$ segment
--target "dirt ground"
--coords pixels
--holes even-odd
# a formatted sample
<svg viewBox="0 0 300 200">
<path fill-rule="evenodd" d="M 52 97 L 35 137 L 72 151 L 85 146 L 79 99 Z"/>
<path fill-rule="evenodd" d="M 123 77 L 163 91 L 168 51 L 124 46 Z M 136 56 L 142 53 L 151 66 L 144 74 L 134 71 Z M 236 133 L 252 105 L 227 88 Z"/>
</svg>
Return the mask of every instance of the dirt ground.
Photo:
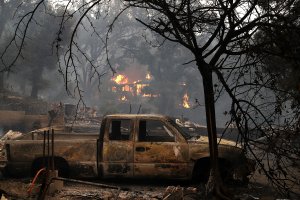
<svg viewBox="0 0 300 200">
<path fill-rule="evenodd" d="M 100 199 L 118 199 L 122 200 L 133 199 L 142 199 L 151 200 L 164 199 L 169 194 L 170 196 L 170 191 L 177 191 L 181 190 L 182 192 L 180 197 L 168 198 L 171 199 L 183 199 L 187 200 L 194 199 L 204 199 L 204 185 L 198 184 L 192 184 L 185 182 L 153 180 L 120 180 L 114 179 L 112 180 L 85 180 L 93 183 L 119 187 L 121 189 L 112 189 L 105 187 L 96 186 L 77 183 L 64 182 L 62 189 L 51 194 L 46 194 L 46 199 L 53 200 L 59 199 L 68 200 L 91 199 L 89 200 Z M 279 200 L 288 199 L 295 200 L 300 199 L 300 196 L 294 196 L 289 198 L 285 198 L 279 195 L 269 186 L 265 183 L 262 182 L 263 178 L 257 182 L 252 178 L 247 186 L 242 186 L 237 183 L 228 185 L 229 191 L 233 194 L 235 199 L 246 200 L 271 200 L 275 199 Z M 33 189 L 30 196 L 27 191 L 30 185 L 31 180 L 30 178 L 20 179 L 7 179 L 1 178 L 0 183 L 0 193 L 6 193 L 1 199 L 5 199 L 4 196 L 8 199 L 37 199 L 40 184 L 37 184 Z"/>
</svg>

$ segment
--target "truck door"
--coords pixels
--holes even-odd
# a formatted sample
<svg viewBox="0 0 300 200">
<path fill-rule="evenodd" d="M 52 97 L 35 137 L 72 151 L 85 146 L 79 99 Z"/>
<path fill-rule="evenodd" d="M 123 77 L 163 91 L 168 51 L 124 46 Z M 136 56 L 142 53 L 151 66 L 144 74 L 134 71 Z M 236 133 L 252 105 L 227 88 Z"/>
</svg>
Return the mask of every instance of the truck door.
<svg viewBox="0 0 300 200">
<path fill-rule="evenodd" d="M 138 121 L 138 135 L 136 139 L 134 150 L 134 177 L 153 177 L 176 178 L 187 178 L 191 175 L 188 169 L 188 147 L 187 143 L 181 140 L 180 136 L 175 133 L 170 124 L 166 122 L 160 120 L 150 119 L 143 119 Z"/>
<path fill-rule="evenodd" d="M 132 135 L 133 129 L 133 121 L 129 119 L 111 119 L 107 121 L 107 128 L 105 136 L 104 134 L 103 151 L 103 160 L 102 164 L 103 174 L 104 177 L 131 177 L 133 174 L 133 139 Z"/>
</svg>

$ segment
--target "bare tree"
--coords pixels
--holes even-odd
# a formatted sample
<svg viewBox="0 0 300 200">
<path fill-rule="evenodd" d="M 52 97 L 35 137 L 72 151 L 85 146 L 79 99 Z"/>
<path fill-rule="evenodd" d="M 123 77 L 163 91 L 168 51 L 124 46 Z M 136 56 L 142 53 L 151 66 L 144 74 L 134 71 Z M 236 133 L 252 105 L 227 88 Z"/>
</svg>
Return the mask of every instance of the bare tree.
<svg viewBox="0 0 300 200">
<path fill-rule="evenodd" d="M 203 80 L 207 125 L 211 159 L 211 168 L 209 180 L 207 184 L 207 194 L 212 192 L 218 197 L 224 199 L 230 199 L 223 185 L 220 173 L 218 159 L 218 149 L 216 129 L 215 102 L 224 94 L 230 97 L 232 102 L 229 112 L 231 119 L 241 134 L 240 140 L 258 162 L 259 166 L 266 176 L 284 193 L 288 186 L 285 181 L 296 181 L 291 179 L 283 178 L 279 175 L 284 173 L 286 168 L 281 166 L 285 164 L 283 160 L 285 149 L 290 148 L 282 145 L 278 146 L 274 145 L 271 152 L 276 158 L 276 167 L 272 167 L 268 159 L 267 166 L 263 163 L 266 153 L 260 158 L 251 146 L 252 138 L 257 135 L 266 137 L 269 144 L 275 133 L 276 137 L 281 128 L 274 128 L 274 125 L 282 124 L 290 128 L 285 132 L 295 132 L 299 122 L 298 113 L 288 117 L 276 114 L 272 108 L 278 103 L 274 92 L 279 89 L 273 84 L 275 80 L 262 70 L 264 56 L 257 53 L 257 49 L 270 44 L 275 41 L 256 40 L 255 36 L 268 28 L 287 29 L 296 29 L 295 25 L 299 20 L 299 16 L 291 21 L 286 21 L 286 16 L 298 1 L 294 0 L 281 1 L 239 0 L 216 0 L 210 1 L 184 0 L 180 1 L 176 0 L 161 1 L 153 0 L 124 0 L 118 1 L 108 0 L 104 1 L 98 0 L 84 1 L 68 0 L 64 6 L 64 10 L 56 39 L 57 52 L 58 56 L 64 53 L 64 70 L 61 64 L 59 70 L 63 73 L 67 91 L 71 73 L 74 78 L 78 96 L 82 99 L 82 91 L 79 86 L 77 53 L 84 55 L 83 51 L 77 44 L 76 35 L 81 29 L 83 19 L 87 18 L 91 22 L 89 26 L 96 30 L 88 14 L 92 13 L 92 16 L 103 16 L 109 23 L 105 37 L 98 36 L 104 42 L 107 59 L 107 64 L 115 74 L 115 70 L 110 65 L 109 38 L 110 33 L 117 24 L 118 18 L 128 10 L 137 8 L 145 12 L 145 16 L 132 16 L 146 27 L 163 38 L 160 44 L 163 44 L 163 40 L 167 40 L 180 44 L 192 53 L 194 57 L 193 61 L 197 66 Z M 34 17 L 36 11 L 44 4 L 44 0 L 39 0 L 32 11 L 24 15 L 17 26 L 15 36 L 11 42 L 18 42 L 19 50 L 16 57 L 20 56 L 26 36 L 26 32 Z M 60 41 L 64 23 L 74 16 L 78 17 L 66 51 L 60 50 Z M 7 65 L 1 71 L 9 70 L 13 67 L 15 60 Z M 19 24 L 25 24 L 25 28 L 20 32 L 21 28 Z M 283 101 L 280 106 L 289 103 Z M 71 10 L 71 5 L 77 9 Z M 271 23 L 278 20 L 280 23 Z M 91 65 L 96 72 L 97 68 Z M 21 38 L 17 35 L 21 33 Z"/>
<path fill-rule="evenodd" d="M 237 81 L 240 77 L 244 81 L 248 79 L 249 83 L 244 83 L 243 87 L 255 85 L 261 88 L 269 87 L 267 80 L 257 82 L 257 78 L 265 79 L 257 73 L 253 81 L 250 73 L 259 72 L 261 61 L 261 56 L 252 57 L 251 53 L 255 48 L 267 45 L 263 42 L 254 42 L 254 36 L 265 27 L 279 26 L 282 28 L 294 28 L 292 23 L 284 23 L 283 19 L 281 24 L 272 24 L 271 22 L 278 18 L 284 18 L 296 1 L 265 2 L 257 1 L 243 1 L 239 0 L 233 1 L 212 1 L 202 2 L 190 0 L 186 1 L 134 1 L 128 0 L 127 2 L 130 7 L 146 9 L 149 13 L 147 20 L 136 19 L 153 31 L 164 37 L 166 39 L 178 43 L 182 45 L 192 52 L 195 58 L 195 62 L 203 79 L 207 123 L 211 158 L 211 169 L 210 178 L 207 185 L 207 191 L 213 191 L 222 198 L 226 198 L 223 188 L 218 167 L 218 153 L 217 144 L 214 100 L 213 73 L 216 75 L 225 91 L 232 99 L 232 107 L 231 112 L 233 119 L 236 123 L 239 130 L 243 135 L 243 140 L 247 146 L 249 140 L 247 135 L 250 123 L 263 132 L 262 128 L 260 127 L 263 123 L 258 124 L 249 114 L 254 110 L 262 115 L 258 116 L 268 127 L 272 127 L 270 121 L 258 106 L 244 97 L 242 100 L 238 99 L 240 95 L 235 92 L 239 88 L 238 93 L 243 86 L 237 84 L 233 87 L 229 86 L 231 73 L 235 71 L 235 77 Z M 260 90 L 255 90 L 250 98 L 255 98 Z M 254 89 L 248 87 L 247 93 Z M 228 73 L 224 73 L 225 70 L 232 71 Z M 248 69 L 248 75 L 244 73 Z"/>
</svg>

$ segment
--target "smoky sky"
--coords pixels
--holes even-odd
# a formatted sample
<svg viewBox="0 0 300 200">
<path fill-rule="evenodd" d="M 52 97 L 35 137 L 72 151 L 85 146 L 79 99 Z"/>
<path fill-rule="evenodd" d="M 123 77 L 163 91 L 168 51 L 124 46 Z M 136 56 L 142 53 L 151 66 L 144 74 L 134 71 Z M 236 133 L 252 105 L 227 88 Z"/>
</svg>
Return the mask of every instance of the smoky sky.
<svg viewBox="0 0 300 200">
<path fill-rule="evenodd" d="M 145 81 L 145 74 L 150 73 L 153 78 L 146 89 L 154 94 L 159 94 L 159 98 L 136 98 L 131 102 L 119 102 L 120 94 L 111 93 L 112 81 L 112 73 L 107 65 L 103 43 L 95 34 L 91 34 L 88 21 L 84 21 L 80 32 L 76 35 L 78 43 L 95 64 L 100 72 L 105 74 L 99 82 L 98 77 L 94 76 L 87 61 L 82 55 L 78 54 L 78 69 L 85 102 L 87 106 L 97 108 L 101 114 L 116 112 L 135 113 L 139 111 L 150 113 L 159 113 L 179 117 L 183 117 L 206 125 L 204 104 L 202 80 L 198 70 L 193 62 L 187 65 L 182 64 L 194 59 L 189 51 L 180 45 L 165 41 L 160 47 L 150 44 L 148 40 L 163 41 L 159 36 L 145 30 L 141 24 L 131 19 L 125 14 L 120 18 L 116 27 L 111 33 L 108 45 L 110 62 L 117 72 L 114 76 L 123 74 L 133 81 Z M 58 19 L 40 12 L 37 18 L 39 25 L 31 25 L 25 48 L 24 57 L 18 61 L 14 72 L 5 75 L 5 87 L 26 96 L 31 96 L 53 102 L 76 103 L 76 99 L 68 96 L 65 90 L 64 79 L 58 72 L 57 58 L 53 49 L 52 43 L 57 35 Z M 223 127 L 227 120 L 223 113 L 230 107 L 229 97 L 224 96 L 221 101 L 216 101 L 216 109 L 217 125 Z M 1 46 L 3 47 L 14 29 L 15 20 L 0 20 L 1 27 L 5 27 L 1 33 Z M 95 20 L 94 24 L 100 35 L 104 36 L 107 24 L 100 20 Z M 182 97 L 188 93 L 190 109 L 182 108 Z M 69 27 L 65 27 L 66 36 L 63 40 L 62 45 L 68 44 L 68 35 L 72 30 L 72 22 Z M 74 88 L 74 83 L 70 82 L 70 89 Z M 75 74 L 70 73 L 71 77 Z"/>
</svg>

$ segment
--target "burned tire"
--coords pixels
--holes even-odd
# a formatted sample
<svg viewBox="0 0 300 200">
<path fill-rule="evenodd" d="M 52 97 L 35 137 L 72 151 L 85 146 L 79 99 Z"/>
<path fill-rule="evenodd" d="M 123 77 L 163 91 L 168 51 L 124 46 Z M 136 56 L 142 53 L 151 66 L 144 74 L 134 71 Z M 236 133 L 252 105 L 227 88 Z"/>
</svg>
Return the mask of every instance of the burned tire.
<svg viewBox="0 0 300 200">
<path fill-rule="evenodd" d="M 193 181 L 197 182 L 201 182 L 206 183 L 208 181 L 210 170 L 210 158 L 204 158 L 202 159 L 197 161 L 194 167 L 193 174 Z"/>
<path fill-rule="evenodd" d="M 193 179 L 194 181 L 206 183 L 208 181 L 210 173 L 210 158 L 205 158 L 198 160 L 195 165 L 193 173 Z M 219 165 L 221 176 L 224 181 L 225 182 L 229 182 L 233 180 L 233 169 L 231 163 L 228 161 L 223 159 L 219 159 Z"/>
<path fill-rule="evenodd" d="M 69 176 L 69 166 L 68 164 L 64 159 L 59 157 L 55 157 L 54 160 L 54 169 L 57 170 L 58 170 L 58 176 L 68 178 Z M 31 169 L 31 175 L 34 176 L 39 170 L 47 166 L 48 162 L 48 160 L 46 157 L 45 162 L 43 158 L 37 158 L 33 163 Z M 51 168 L 51 158 L 50 160 L 50 170 Z M 46 162 L 46 166 L 45 165 Z"/>
<path fill-rule="evenodd" d="M 234 170 L 231 163 L 229 161 L 222 159 L 220 159 L 219 162 L 219 166 L 222 179 L 224 182 L 228 183 L 233 181 L 233 178 Z"/>
</svg>

